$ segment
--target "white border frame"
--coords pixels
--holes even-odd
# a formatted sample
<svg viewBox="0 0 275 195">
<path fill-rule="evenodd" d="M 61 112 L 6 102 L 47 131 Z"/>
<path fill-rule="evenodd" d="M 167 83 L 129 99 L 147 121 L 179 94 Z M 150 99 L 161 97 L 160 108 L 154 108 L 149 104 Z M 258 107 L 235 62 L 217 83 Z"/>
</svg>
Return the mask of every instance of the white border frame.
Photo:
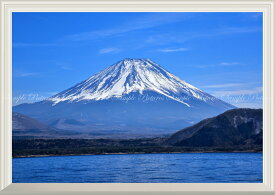
<svg viewBox="0 0 275 195">
<path fill-rule="evenodd" d="M 202 194 L 211 194 L 215 193 L 230 194 L 234 192 L 240 194 L 270 194 L 275 192 L 275 158 L 275 135 L 274 131 L 275 123 L 275 79 L 274 56 L 274 24 L 275 20 L 274 16 L 275 0 L 170 0 L 82 0 L 0 0 L 0 96 L 0 190 L 0 194 L 45 194 L 52 193 L 57 194 L 96 193 L 103 192 L 111 194 L 120 194 L 124 192 L 146 193 L 151 192 L 175 193 Z M 11 23 L 12 19 L 12 12 L 103 12 L 101 11 L 126 12 L 196 12 L 263 12 L 264 20 L 264 29 L 263 33 L 264 53 L 263 58 L 264 82 L 264 133 L 263 160 L 264 174 L 263 183 L 240 183 L 236 184 L 230 183 L 225 184 L 219 183 L 201 184 L 189 183 L 177 184 L 160 184 L 152 183 L 142 184 L 138 183 L 120 184 L 86 184 L 88 183 L 77 184 L 12 184 L 12 150 L 11 146 L 12 140 L 12 116 L 12 57 L 12 27 Z"/>
</svg>

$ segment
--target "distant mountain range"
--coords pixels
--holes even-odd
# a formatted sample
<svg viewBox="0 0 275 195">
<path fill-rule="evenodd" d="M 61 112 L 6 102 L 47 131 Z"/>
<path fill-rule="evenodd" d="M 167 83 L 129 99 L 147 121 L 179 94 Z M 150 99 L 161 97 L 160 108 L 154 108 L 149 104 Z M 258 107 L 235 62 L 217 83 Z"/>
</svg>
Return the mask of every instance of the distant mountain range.
<svg viewBox="0 0 275 195">
<path fill-rule="evenodd" d="M 212 118 L 206 119 L 194 125 L 179 131 L 169 136 L 161 138 L 118 139 L 86 139 L 86 137 L 72 139 L 72 137 L 59 139 L 61 137 L 55 135 L 52 139 L 41 139 L 41 131 L 33 132 L 40 136 L 33 136 L 34 139 L 22 139 L 25 136 L 21 136 L 21 139 L 15 139 L 13 141 L 13 156 L 20 156 L 45 155 L 69 155 L 92 154 L 125 153 L 153 153 L 190 152 L 262 152 L 263 134 L 263 113 L 262 109 L 233 109 Z M 44 135 L 48 135 L 52 132 L 51 128 L 45 131 L 46 126 L 38 124 L 35 121 L 37 128 L 41 128 Z M 30 121 L 29 118 L 15 117 L 21 121 Z M 25 134 L 30 135 L 28 131 Z M 22 129 L 21 124 L 19 129 Z M 23 128 L 26 128 L 25 124 Z"/>
<path fill-rule="evenodd" d="M 263 109 L 249 109 L 241 108 L 239 109 L 233 109 L 225 112 L 217 116 L 203 120 L 196 124 L 186 128 L 164 138 L 152 138 L 144 142 L 148 145 L 157 146 L 205 147 L 220 147 L 225 148 L 245 146 L 247 147 L 262 146 L 263 134 Z M 71 132 L 54 129 L 40 122 L 18 113 L 13 113 L 13 136 L 24 138 L 28 137 L 39 138 L 77 138 L 75 139 L 84 138 L 95 138 L 88 135 L 78 134 L 71 134 Z M 110 142 L 117 146 L 116 141 L 99 141 L 105 145 Z M 143 144 L 144 140 L 140 141 L 140 144 L 138 140 L 134 142 L 138 146 Z"/>
<path fill-rule="evenodd" d="M 57 135 L 57 131 L 49 126 L 43 123 L 24 115 L 16 112 L 13 112 L 12 116 L 12 120 L 13 136 L 22 136 L 27 137 L 25 136 L 38 137 L 45 137 L 43 136 L 50 137 L 54 137 Z"/>
<path fill-rule="evenodd" d="M 76 134 L 76 133 L 59 129 L 54 128 L 37 120 L 16 112 L 12 112 L 12 129 L 13 137 L 16 138 L 66 138 L 77 135 Z"/>
<path fill-rule="evenodd" d="M 149 59 L 124 59 L 70 88 L 51 97 L 46 100 L 29 104 L 23 104 L 13 107 L 13 111 L 21 113 L 34 119 L 39 120 L 55 129 L 59 129 L 72 131 L 93 136 L 119 137 L 123 138 L 136 137 L 151 137 L 170 134 L 184 127 L 190 126 L 203 119 L 214 116 L 235 107 L 206 93 L 199 89 L 180 79 Z"/>
</svg>

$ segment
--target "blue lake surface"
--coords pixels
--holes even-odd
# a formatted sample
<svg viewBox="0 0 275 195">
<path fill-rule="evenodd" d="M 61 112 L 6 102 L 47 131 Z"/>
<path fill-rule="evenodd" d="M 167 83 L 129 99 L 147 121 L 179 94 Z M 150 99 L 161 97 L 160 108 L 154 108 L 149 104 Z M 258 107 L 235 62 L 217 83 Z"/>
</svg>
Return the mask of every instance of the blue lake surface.
<svg viewBox="0 0 275 195">
<path fill-rule="evenodd" d="M 69 156 L 51 157 L 17 158 L 13 158 L 13 183 L 105 183 L 261 183 L 263 178 L 262 153 L 183 153 L 179 154 L 140 154 L 108 155 Z"/>
</svg>

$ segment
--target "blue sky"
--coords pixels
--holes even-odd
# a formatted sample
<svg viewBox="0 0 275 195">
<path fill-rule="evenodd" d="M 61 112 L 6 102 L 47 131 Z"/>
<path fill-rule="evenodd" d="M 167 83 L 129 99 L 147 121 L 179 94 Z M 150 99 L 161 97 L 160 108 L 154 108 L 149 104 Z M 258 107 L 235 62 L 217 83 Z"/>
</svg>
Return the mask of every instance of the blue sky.
<svg viewBox="0 0 275 195">
<path fill-rule="evenodd" d="M 249 107 L 258 108 L 262 106 L 262 13 L 253 12 L 247 13 L 237 13 L 13 13 L 13 105 L 36 101 L 51 96 L 72 86 L 124 58 L 149 58 L 180 78 L 201 89 L 213 95 L 239 107 Z"/>
</svg>

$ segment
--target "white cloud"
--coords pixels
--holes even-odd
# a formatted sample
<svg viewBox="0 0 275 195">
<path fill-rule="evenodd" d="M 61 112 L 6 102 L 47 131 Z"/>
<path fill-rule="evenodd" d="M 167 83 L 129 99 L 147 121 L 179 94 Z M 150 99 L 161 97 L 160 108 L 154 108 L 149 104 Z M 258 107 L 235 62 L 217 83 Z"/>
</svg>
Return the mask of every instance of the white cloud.
<svg viewBox="0 0 275 195">
<path fill-rule="evenodd" d="M 221 63 L 204 65 L 197 65 L 193 67 L 200 68 L 206 68 L 211 67 L 226 66 L 234 66 L 245 65 L 239 62 L 221 62 Z"/>
<path fill-rule="evenodd" d="M 232 87 L 236 87 L 244 85 L 241 83 L 226 83 L 226 84 L 212 85 L 201 86 L 204 88 L 217 88 Z"/>
<path fill-rule="evenodd" d="M 218 65 L 223 66 L 231 66 L 240 65 L 240 63 L 238 62 L 222 62 Z"/>
<path fill-rule="evenodd" d="M 201 31 L 199 32 L 195 32 L 191 34 L 189 35 L 191 36 L 186 36 L 186 39 L 201 38 L 210 37 L 214 37 L 224 35 L 231 35 L 236 34 L 251 33 L 263 31 L 261 27 L 253 27 L 245 26 L 243 27 L 228 27 L 216 29 L 213 30 L 208 32 Z"/>
<path fill-rule="evenodd" d="M 23 77 L 36 76 L 40 74 L 41 73 L 31 72 L 26 72 L 24 73 L 19 73 L 15 74 L 15 77 Z"/>
<path fill-rule="evenodd" d="M 63 46 L 62 44 L 54 43 L 14 43 L 13 42 L 12 47 L 20 48 L 23 47 L 44 47 L 59 46 Z"/>
<path fill-rule="evenodd" d="M 182 43 L 195 39 L 203 39 L 221 36 L 228 36 L 238 34 L 253 33 L 262 31 L 262 27 L 256 26 L 244 26 L 242 27 L 225 27 L 213 29 L 196 31 L 190 32 L 192 31 L 178 31 L 173 33 L 159 34 L 151 35 L 151 36 L 147 38 L 146 42 L 159 45 L 159 44 L 164 42 L 167 43 L 175 42 L 176 43 Z"/>
<path fill-rule="evenodd" d="M 227 90 L 215 91 L 210 94 L 224 101 L 241 108 L 262 108 L 263 104 L 263 100 L 262 87 L 255 87 L 255 88 L 239 90 Z"/>
<path fill-rule="evenodd" d="M 259 102 L 238 102 L 234 103 L 236 102 L 230 103 L 232 104 L 239 108 L 253 108 L 257 109 L 259 108 L 263 108 L 263 105 L 261 101 Z"/>
<path fill-rule="evenodd" d="M 192 13 L 184 14 L 173 13 L 167 14 L 163 18 L 163 14 L 158 13 L 155 13 L 151 14 L 146 14 L 146 15 L 121 24 L 116 27 L 105 29 L 98 30 L 86 32 L 82 32 L 75 34 L 66 36 L 65 39 L 67 40 L 76 41 L 93 40 L 101 37 L 105 37 L 123 34 L 124 33 L 128 33 L 133 31 L 147 29 L 155 27 L 162 25 L 176 22 L 181 21 L 192 15 Z"/>
<path fill-rule="evenodd" d="M 66 65 L 64 65 L 60 67 L 61 69 L 66 70 L 72 70 L 72 68 Z"/>
<path fill-rule="evenodd" d="M 100 50 L 99 49 L 99 54 L 115 53 L 116 53 L 120 51 L 120 49 L 116 48 L 104 48 Z"/>
<path fill-rule="evenodd" d="M 55 62 L 55 63 L 60 69 L 65 70 L 72 70 L 72 69 L 67 63 L 63 62 Z"/>
<path fill-rule="evenodd" d="M 178 52 L 190 50 L 187 48 L 176 48 L 174 49 L 160 49 L 156 51 L 167 53 L 172 52 Z"/>
<path fill-rule="evenodd" d="M 257 87 L 252 89 L 236 90 L 232 90 L 216 91 L 212 93 L 212 94 L 217 97 L 228 96 L 237 96 L 250 95 L 262 93 L 262 87 Z"/>
<path fill-rule="evenodd" d="M 39 47 L 62 46 L 67 46 L 73 43 L 68 42 L 94 40 L 102 38 L 113 36 L 119 36 L 119 35 L 135 31 L 148 29 L 156 27 L 167 24 L 179 22 L 183 21 L 198 14 L 188 13 L 168 13 L 164 17 L 162 13 L 151 13 L 138 18 L 136 18 L 120 24 L 118 24 L 113 27 L 84 32 L 80 32 L 75 34 L 70 34 L 60 38 L 52 42 L 48 43 L 14 43 L 12 47 Z M 263 31 L 261 27 L 253 26 L 245 26 L 243 27 L 226 27 L 204 31 L 188 32 L 182 32 L 163 34 L 158 33 L 148 38 L 149 39 L 144 41 L 156 44 L 161 44 L 169 42 L 176 42 L 181 43 L 191 39 L 210 37 L 243 33 L 250 33 Z M 255 16 L 259 16 L 256 13 Z"/>
<path fill-rule="evenodd" d="M 229 103 L 238 107 L 247 108 L 262 108 L 263 106 L 263 96 L 260 89 L 256 89 L 248 91 L 247 89 L 245 92 L 241 91 L 237 93 L 234 93 L 237 95 L 231 94 L 233 95 L 223 95 L 217 98 L 224 100 L 222 101 L 224 101 Z"/>
</svg>

